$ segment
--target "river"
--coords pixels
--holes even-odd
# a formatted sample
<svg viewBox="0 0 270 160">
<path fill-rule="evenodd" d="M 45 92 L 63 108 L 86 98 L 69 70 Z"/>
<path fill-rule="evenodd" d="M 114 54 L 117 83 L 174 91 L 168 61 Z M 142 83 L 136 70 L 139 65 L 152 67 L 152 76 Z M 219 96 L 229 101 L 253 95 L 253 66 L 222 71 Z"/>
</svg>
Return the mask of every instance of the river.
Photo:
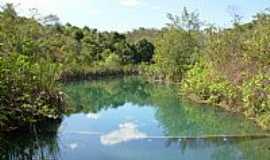
<svg viewBox="0 0 270 160">
<path fill-rule="evenodd" d="M 266 132 L 257 127 L 253 122 L 245 119 L 241 116 L 236 114 L 230 113 L 216 107 L 211 106 L 194 104 L 183 101 L 177 94 L 178 87 L 173 85 L 152 84 L 145 81 L 139 77 L 127 77 L 120 79 L 114 79 L 68 83 L 63 85 L 65 92 L 68 96 L 71 109 L 63 118 L 62 120 L 57 122 L 44 124 L 46 131 L 41 131 L 32 135 L 19 133 L 15 135 L 0 137 L 0 157 L 10 157 L 7 159 L 29 159 L 98 160 L 200 160 L 265 160 L 270 159 L 270 138 L 247 136 L 248 135 L 266 134 Z"/>
</svg>

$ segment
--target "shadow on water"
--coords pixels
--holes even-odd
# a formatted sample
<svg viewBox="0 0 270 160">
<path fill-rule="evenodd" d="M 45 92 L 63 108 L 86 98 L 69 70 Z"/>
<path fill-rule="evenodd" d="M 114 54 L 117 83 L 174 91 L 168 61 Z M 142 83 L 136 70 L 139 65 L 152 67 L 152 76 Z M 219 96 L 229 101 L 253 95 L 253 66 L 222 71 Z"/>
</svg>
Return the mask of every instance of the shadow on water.
<svg viewBox="0 0 270 160">
<path fill-rule="evenodd" d="M 124 117 L 123 106 L 128 105 L 136 109 L 127 112 L 143 121 L 157 121 L 157 124 L 151 122 L 152 128 L 144 128 L 138 124 L 138 127 L 129 123 L 122 124 L 120 130 L 113 132 L 106 137 L 107 138 L 117 133 L 128 131 L 127 133 L 140 133 L 141 138 L 136 138 L 132 140 L 123 142 L 123 147 L 121 151 L 121 143 L 115 144 L 113 148 L 103 145 L 99 140 L 100 137 L 105 137 L 103 132 L 94 139 L 89 135 L 72 135 L 80 139 L 84 142 L 93 140 L 86 144 L 86 150 L 72 150 L 76 154 L 75 159 L 81 155 L 90 154 L 98 154 L 94 149 L 105 150 L 107 154 L 112 148 L 111 154 L 115 155 L 118 149 L 122 157 L 126 154 L 125 158 L 112 158 L 112 155 L 106 158 L 119 160 L 132 157 L 139 153 L 143 155 L 143 153 L 158 156 L 159 159 L 177 159 L 176 154 L 182 153 L 180 157 L 188 157 L 192 154 L 197 154 L 197 158 L 192 159 L 208 159 L 229 160 L 240 159 L 251 160 L 255 159 L 262 160 L 269 159 L 270 155 L 270 139 L 262 135 L 267 133 L 259 129 L 251 122 L 244 119 L 240 116 L 225 112 L 217 108 L 186 103 L 180 103 L 177 94 L 177 86 L 171 85 L 159 85 L 146 82 L 139 77 L 129 77 L 120 79 L 73 83 L 63 84 L 65 92 L 69 97 L 70 104 L 73 106 L 73 110 L 66 114 L 66 121 L 69 122 L 70 117 L 79 116 L 79 121 L 74 124 L 80 126 L 84 115 L 90 114 L 90 116 L 100 113 L 107 113 L 107 119 L 101 122 L 97 119 L 88 122 L 90 126 L 95 124 L 102 129 L 104 123 L 108 125 L 113 122 L 108 121 L 111 116 Z M 10 135 L 0 135 L 0 159 L 28 159 L 62 159 L 63 149 L 59 143 L 60 139 L 64 139 L 65 133 L 61 134 L 58 132 L 62 121 L 60 121 L 43 124 L 38 127 L 37 131 L 30 134 L 17 133 Z M 144 108 L 150 108 L 151 114 L 144 113 Z M 73 159 L 70 157 L 64 155 L 64 159 Z M 92 151 L 88 151 L 88 146 L 92 146 Z M 174 150 L 176 152 L 169 152 L 166 148 Z M 101 153 L 105 155 L 105 151 Z M 203 155 L 206 157 L 199 157 Z"/>
<path fill-rule="evenodd" d="M 37 125 L 32 127 L 34 129 L 30 132 L 20 132 L 4 134 L 0 134 L 0 159 L 7 160 L 45 160 L 49 159 L 51 160 L 58 159 L 59 148 L 57 140 L 58 138 L 57 133 L 58 129 L 61 124 L 62 120 L 56 120 L 52 121 L 43 122 Z"/>
</svg>

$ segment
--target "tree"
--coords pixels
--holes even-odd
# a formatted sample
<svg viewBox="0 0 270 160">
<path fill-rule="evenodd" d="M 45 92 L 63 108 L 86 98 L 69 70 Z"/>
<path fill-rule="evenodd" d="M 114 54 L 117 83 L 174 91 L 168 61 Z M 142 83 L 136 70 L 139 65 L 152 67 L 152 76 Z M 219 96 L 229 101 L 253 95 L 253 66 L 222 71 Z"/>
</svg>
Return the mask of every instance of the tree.
<svg viewBox="0 0 270 160">
<path fill-rule="evenodd" d="M 152 59 L 154 54 L 154 50 L 155 48 L 153 44 L 145 39 L 143 39 L 139 41 L 135 44 L 136 55 L 134 55 L 134 60 L 136 63 L 145 62 L 150 63 Z"/>
<path fill-rule="evenodd" d="M 60 23 L 59 20 L 60 20 L 58 16 L 56 15 L 51 14 L 49 15 L 48 15 L 44 17 L 39 19 L 40 22 L 46 25 L 50 25 L 59 24 Z"/>
<path fill-rule="evenodd" d="M 82 31 L 83 30 L 78 29 L 73 33 L 74 35 L 73 34 L 75 41 L 76 39 L 77 45 L 76 46 L 77 50 L 77 54 L 79 55 L 81 51 L 81 41 L 84 37 L 84 35 Z"/>
<path fill-rule="evenodd" d="M 155 46 L 156 46 L 155 56 L 154 58 L 155 64 L 166 78 L 166 79 L 177 80 L 181 80 L 183 77 L 185 73 L 190 67 L 190 65 L 194 64 L 196 55 L 198 51 L 198 44 L 196 39 L 187 32 L 183 30 L 173 29 L 171 29 L 160 36 L 156 42 Z"/>
<path fill-rule="evenodd" d="M 127 64 L 132 63 L 133 56 L 135 52 L 133 48 L 132 48 L 130 44 L 125 41 L 121 41 L 123 42 L 118 42 L 114 44 L 115 52 L 120 58 L 122 62 L 122 64 Z"/>
<path fill-rule="evenodd" d="M 181 16 L 170 14 L 172 13 L 168 13 L 167 15 L 168 19 L 172 22 L 167 24 L 168 26 L 173 28 L 182 29 L 186 31 L 199 31 L 202 24 L 202 23 L 199 18 L 199 14 L 193 11 L 194 12 L 189 12 L 186 7 L 184 7 L 182 12 Z"/>
<path fill-rule="evenodd" d="M 163 31 L 157 39 L 155 45 L 156 49 L 155 50 L 154 63 L 155 61 L 155 70 L 158 70 L 160 75 L 163 75 L 163 79 L 179 81 L 183 78 L 187 70 L 191 68 L 191 67 L 195 62 L 198 55 L 201 43 L 199 40 L 200 30 L 200 25 L 201 23 L 199 19 L 199 15 L 194 12 L 189 13 L 185 7 L 181 16 L 173 16 L 172 14 L 168 14 L 168 18 L 172 22 L 167 25 L 170 26 L 166 29 L 163 29 Z"/>
<path fill-rule="evenodd" d="M 243 17 L 241 16 L 239 12 L 239 8 L 235 6 L 231 6 L 233 5 L 229 6 L 228 7 L 228 12 L 232 18 L 232 22 L 234 26 L 238 26 L 240 23 Z"/>
<path fill-rule="evenodd" d="M 149 28 L 144 28 L 140 27 L 139 29 L 134 29 L 133 31 L 126 33 L 127 39 L 128 42 L 131 43 L 135 44 L 136 43 L 141 40 L 145 39 L 150 42 L 153 43 L 154 43 L 155 40 L 158 35 L 159 35 L 160 31 L 159 29 Z"/>
<path fill-rule="evenodd" d="M 12 3 L 8 3 L 4 6 L 0 8 L 4 11 L 1 13 L 5 16 L 10 17 L 13 19 L 15 19 L 17 17 L 17 13 L 13 4 Z"/>
</svg>

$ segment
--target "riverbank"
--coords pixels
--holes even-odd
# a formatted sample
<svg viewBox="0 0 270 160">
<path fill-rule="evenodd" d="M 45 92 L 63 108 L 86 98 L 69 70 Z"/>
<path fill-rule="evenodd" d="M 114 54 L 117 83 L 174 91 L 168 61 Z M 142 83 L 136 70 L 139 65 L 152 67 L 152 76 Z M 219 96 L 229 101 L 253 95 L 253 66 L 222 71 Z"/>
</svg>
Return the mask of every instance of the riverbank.
<svg viewBox="0 0 270 160">
<path fill-rule="evenodd" d="M 43 121 L 51 120 L 55 120 L 61 118 L 63 113 L 65 110 L 67 105 L 65 101 L 65 97 L 63 92 L 57 87 L 60 87 L 56 84 L 56 80 L 58 76 L 59 66 L 55 64 L 48 62 L 33 63 L 29 57 L 24 56 L 16 54 L 15 54 L 2 58 L 0 57 L 0 104 L 1 113 L 0 111 L 0 132 L 8 132 L 16 130 L 30 130 L 31 126 L 35 125 Z M 45 74 L 44 71 L 48 71 Z"/>
<path fill-rule="evenodd" d="M 131 75 L 138 74 L 135 66 L 145 63 L 150 63 L 154 53 L 154 48 L 153 44 L 145 39 L 140 39 L 133 43 L 127 42 L 127 34 L 116 32 L 101 31 L 86 26 L 82 27 L 78 27 L 67 23 L 63 26 L 56 15 L 44 15 L 39 18 L 34 16 L 30 17 L 21 16 L 16 10 L 16 6 L 11 3 L 2 3 L 0 11 L 0 111 L 0 131 L 3 130 L 9 131 L 27 127 L 40 121 L 48 119 L 56 119 L 62 116 L 66 108 L 67 102 L 65 95 L 61 91 L 58 81 L 65 81 L 88 80 L 101 79 L 112 76 L 116 76 L 121 77 L 125 75 Z"/>
<path fill-rule="evenodd" d="M 80 68 L 76 70 L 72 69 L 68 70 L 64 70 L 58 80 L 64 82 L 78 81 L 87 80 L 91 81 L 92 80 L 97 80 L 112 77 L 121 77 L 135 75 L 139 75 L 139 67 L 134 65 L 126 65 L 128 66 L 110 67 L 94 67 Z"/>
<path fill-rule="evenodd" d="M 146 67 L 146 76 L 160 80 L 180 82 L 178 93 L 185 96 L 196 95 L 200 99 L 196 101 L 203 101 L 209 104 L 220 106 L 230 111 L 236 111 L 243 114 L 248 118 L 253 119 L 262 127 L 266 129 L 270 128 L 270 57 L 268 44 L 270 39 L 269 25 L 270 23 L 270 14 L 267 10 L 257 14 L 250 23 L 234 23 L 231 28 L 225 29 L 210 27 L 204 30 L 200 29 L 200 24 L 199 15 L 195 12 L 188 12 L 185 7 L 182 15 L 175 15 L 176 19 L 172 18 L 172 27 L 157 37 L 154 59 L 154 63 L 150 66 Z M 194 26 L 188 29 L 183 26 L 187 21 L 188 19 Z"/>
<path fill-rule="evenodd" d="M 189 101 L 199 104 L 205 104 L 214 106 L 219 107 L 229 112 L 236 113 L 244 115 L 247 119 L 253 121 L 261 128 L 267 131 L 269 131 L 270 130 L 269 123 L 270 122 L 264 121 L 262 123 L 261 119 L 262 118 L 258 116 L 260 115 L 251 115 L 247 114 L 244 108 L 245 107 L 239 107 L 231 106 L 225 103 L 214 103 L 208 100 L 204 100 L 193 94 L 191 95 L 186 95 L 185 98 Z M 269 115 L 270 113 L 266 113 Z"/>
<path fill-rule="evenodd" d="M 58 81 L 66 83 L 74 81 L 94 80 L 105 79 L 111 77 L 121 77 L 133 75 L 138 75 L 139 71 L 137 66 L 126 66 L 106 68 L 107 67 L 97 67 L 89 69 L 82 68 L 75 71 L 65 72 L 67 71 L 62 71 L 62 67 L 60 67 L 56 64 L 47 62 L 33 63 L 31 61 L 28 57 L 15 54 L 4 58 L 0 58 L 0 76 L 3 81 L 0 81 L 0 97 L 1 95 L 0 106 L 1 110 L 0 117 L 0 132 L 11 132 L 18 131 L 23 132 L 32 131 L 34 126 L 47 121 L 61 119 L 64 113 L 68 110 L 70 105 L 68 96 L 63 92 Z"/>
<path fill-rule="evenodd" d="M 245 78 L 245 81 L 236 83 L 228 80 L 221 73 L 217 72 L 211 67 L 205 64 L 203 66 L 195 65 L 194 68 L 187 72 L 186 76 L 179 87 L 179 93 L 184 96 L 189 98 L 197 102 L 201 102 L 221 107 L 229 111 L 233 112 L 237 112 L 245 115 L 248 119 L 252 119 L 254 121 L 260 126 L 265 129 L 270 129 L 270 78 L 269 73 L 265 72 L 257 73 Z"/>
<path fill-rule="evenodd" d="M 199 152 L 203 154 L 206 159 L 210 159 L 218 154 L 226 159 L 231 159 L 233 154 L 237 153 L 234 159 L 239 158 L 239 152 L 243 158 L 250 157 L 250 159 L 263 160 L 269 158 L 269 137 L 267 133 L 257 126 L 251 121 L 245 120 L 243 116 L 227 112 L 222 109 L 209 106 L 183 102 L 179 98 L 176 94 L 178 89 L 178 85 L 170 85 L 150 83 L 141 77 L 134 76 L 120 78 L 106 79 L 94 81 L 79 81 L 63 84 L 64 91 L 70 98 L 74 106 L 74 110 L 66 114 L 62 121 L 44 124 L 44 129 L 39 132 L 27 134 L 19 132 L 14 134 L 0 135 L 0 159 L 6 159 L 12 156 L 17 159 L 27 154 L 28 158 L 41 159 L 45 157 L 48 159 L 57 159 L 61 158 L 67 160 L 77 159 L 79 157 L 84 157 L 87 159 L 104 159 L 104 156 L 114 159 L 120 159 L 125 154 L 124 159 L 138 159 L 147 160 L 154 155 L 153 159 L 158 160 L 163 160 L 172 157 L 176 160 L 184 156 L 188 159 L 190 158 L 190 153 L 194 151 L 194 155 Z"/>
</svg>

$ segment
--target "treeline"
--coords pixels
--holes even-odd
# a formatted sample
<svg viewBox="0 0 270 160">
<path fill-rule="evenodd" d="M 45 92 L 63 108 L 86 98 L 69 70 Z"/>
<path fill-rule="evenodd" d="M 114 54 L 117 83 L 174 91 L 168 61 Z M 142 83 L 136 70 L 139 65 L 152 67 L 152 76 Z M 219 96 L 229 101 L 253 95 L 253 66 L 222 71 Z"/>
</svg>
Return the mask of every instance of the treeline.
<svg viewBox="0 0 270 160">
<path fill-rule="evenodd" d="M 236 15 L 233 27 L 230 28 L 220 29 L 213 26 L 201 28 L 202 24 L 197 13 L 188 11 L 185 8 L 181 16 L 176 16 L 169 14 L 168 17 L 171 21 L 167 29 L 160 34 L 155 43 L 155 48 L 154 64 L 145 68 L 146 75 L 156 80 L 181 82 L 179 93 L 199 102 L 214 104 L 224 107 L 228 110 L 242 112 L 248 117 L 256 120 L 258 124 L 265 128 L 270 128 L 270 32 L 270 13 L 266 11 L 262 13 L 258 13 L 251 23 L 241 24 Z"/>
<path fill-rule="evenodd" d="M 143 62 L 146 63 L 150 63 L 154 52 L 154 48 L 153 44 L 144 38 L 140 39 L 133 43 L 129 43 L 125 34 L 121 34 L 117 32 L 101 32 L 96 29 L 91 29 L 86 26 L 82 28 L 68 24 L 62 25 L 58 22 L 58 18 L 52 15 L 36 19 L 34 14 L 31 18 L 22 17 L 18 16 L 12 4 L 6 4 L 1 12 L 1 46 L 0 55 L 6 55 L 14 52 L 29 57 L 35 61 L 42 59 L 48 59 L 53 62 L 60 63 L 71 69 L 83 66 L 89 66 L 93 67 L 100 66 L 105 66 L 109 67 L 112 66 L 138 64 Z"/>
<path fill-rule="evenodd" d="M 6 4 L 0 12 L 0 90 L 0 130 L 9 130 L 48 118 L 61 118 L 61 114 L 65 108 L 64 93 L 60 91 L 57 80 L 89 79 L 96 76 L 100 77 L 131 74 L 140 72 L 149 78 L 160 81 L 169 81 L 180 82 L 179 93 L 196 101 L 218 105 L 230 110 L 242 112 L 248 117 L 256 120 L 262 127 L 269 128 L 270 120 L 270 48 L 269 44 L 270 36 L 270 15 L 267 11 L 257 14 L 251 23 L 241 24 L 236 17 L 232 28 L 220 29 L 213 26 L 207 27 L 199 20 L 199 14 L 184 9 L 181 16 L 167 14 L 171 21 L 168 26 L 160 30 L 142 28 L 123 34 L 115 32 L 103 32 L 87 27 L 80 28 L 70 24 L 60 25 L 57 17 L 52 15 L 45 17 L 37 18 L 35 14 L 29 18 L 19 16 L 12 4 Z"/>
<path fill-rule="evenodd" d="M 139 29 L 135 29 L 131 31 L 129 31 L 126 33 L 127 39 L 128 42 L 131 43 L 135 43 L 141 40 L 145 39 L 152 43 L 154 43 L 156 39 L 156 37 L 160 34 L 161 30 L 153 28 L 146 28 L 140 27 Z"/>
<path fill-rule="evenodd" d="M 151 64 L 154 51 L 154 47 L 152 43 L 145 39 L 141 39 L 133 43 L 128 42 L 125 34 L 121 34 L 116 32 L 101 32 L 96 29 L 91 29 L 87 27 L 80 28 L 70 24 L 60 25 L 58 17 L 51 15 L 44 17 L 37 17 L 37 13 L 35 9 L 31 18 L 19 16 L 12 4 L 7 4 L 1 7 L 0 14 L 0 107 L 0 130 L 8 131 L 20 128 L 27 128 L 33 124 L 46 119 L 59 119 L 66 108 L 65 98 L 64 94 L 59 88 L 58 80 L 68 80 L 86 78 L 85 76 L 102 76 L 122 74 L 120 75 L 138 73 L 137 65 L 142 63 Z"/>
</svg>

